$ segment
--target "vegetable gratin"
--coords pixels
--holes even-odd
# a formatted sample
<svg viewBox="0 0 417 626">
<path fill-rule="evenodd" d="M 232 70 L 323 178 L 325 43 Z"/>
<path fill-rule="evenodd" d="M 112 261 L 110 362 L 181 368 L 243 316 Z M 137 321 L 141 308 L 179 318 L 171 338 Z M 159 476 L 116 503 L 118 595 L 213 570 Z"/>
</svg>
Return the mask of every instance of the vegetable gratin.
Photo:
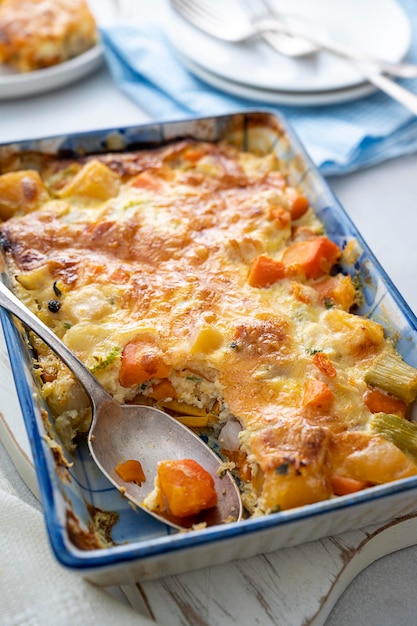
<svg viewBox="0 0 417 626">
<path fill-rule="evenodd" d="M 64 340 L 117 401 L 156 405 L 206 437 L 237 477 L 248 516 L 257 516 L 321 501 L 417 474 L 417 427 L 411 419 L 411 408 L 417 393 L 417 371 L 402 359 L 380 323 L 354 313 L 364 295 L 355 271 L 356 249 L 353 238 L 337 244 L 328 237 L 308 198 L 289 183 L 285 166 L 272 151 L 266 155 L 240 150 L 229 144 L 183 139 L 155 149 L 99 154 L 67 159 L 33 153 L 10 154 L 0 177 L 0 232 L 13 287 L 19 298 Z M 90 425 L 90 407 L 83 390 L 65 367 L 38 338 L 32 336 L 41 388 L 64 446 L 71 452 Z"/>
<path fill-rule="evenodd" d="M 95 46 L 98 42 L 98 34 L 95 20 L 85 0 L 0 0 L 0 63 L 4 63 L 19 72 L 29 72 L 56 65 L 78 56 Z"/>
</svg>

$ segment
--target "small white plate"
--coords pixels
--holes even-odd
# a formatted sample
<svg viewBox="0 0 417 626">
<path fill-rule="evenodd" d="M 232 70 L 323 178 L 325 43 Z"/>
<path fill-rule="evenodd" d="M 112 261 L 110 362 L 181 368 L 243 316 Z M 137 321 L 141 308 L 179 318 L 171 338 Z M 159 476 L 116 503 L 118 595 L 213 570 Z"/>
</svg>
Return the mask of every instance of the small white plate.
<svg viewBox="0 0 417 626">
<path fill-rule="evenodd" d="M 0 64 L 0 100 L 29 96 L 58 88 L 82 78 L 98 68 L 103 61 L 103 51 L 100 42 L 95 47 L 80 55 L 70 60 L 57 65 L 27 73 L 19 73 L 4 65 Z M 117 18 L 117 0 L 87 0 L 99 27 L 109 24 Z"/>
<path fill-rule="evenodd" d="M 182 63 L 195 75 L 208 84 L 220 90 L 239 97 L 267 104 L 277 104 L 293 106 L 322 106 L 330 104 L 337 104 L 355 100 L 375 92 L 376 88 L 368 83 L 361 84 L 350 88 L 317 92 L 296 92 L 260 89 L 228 80 L 214 74 L 201 67 L 183 55 L 179 54 Z"/>
<path fill-rule="evenodd" d="M 204 33 L 190 24 L 172 10 L 166 24 L 166 30 L 172 44 L 182 56 L 192 60 L 193 64 L 227 81 L 257 89 L 286 92 L 326 92 L 355 87 L 366 82 L 351 64 L 331 54 L 323 52 L 300 58 L 289 58 L 275 52 L 258 37 L 243 43 L 229 43 L 218 40 Z M 340 43 L 393 62 L 400 61 L 407 54 L 411 40 L 411 29 L 407 16 L 395 0 L 314 0 L 274 0 L 281 13 L 301 22 L 317 34 L 322 34 Z M 230 11 L 236 0 L 222 0 L 222 8 Z"/>
</svg>

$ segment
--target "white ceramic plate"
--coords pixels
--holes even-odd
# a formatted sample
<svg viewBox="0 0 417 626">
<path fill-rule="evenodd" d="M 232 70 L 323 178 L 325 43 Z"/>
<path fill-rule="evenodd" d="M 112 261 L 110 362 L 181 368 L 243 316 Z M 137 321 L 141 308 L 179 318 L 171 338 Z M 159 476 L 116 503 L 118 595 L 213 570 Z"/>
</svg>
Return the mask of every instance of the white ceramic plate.
<svg viewBox="0 0 417 626">
<path fill-rule="evenodd" d="M 222 91 L 224 91 L 242 98 L 266 104 L 276 104 L 296 106 L 321 106 L 351 101 L 370 94 L 377 90 L 376 88 L 368 83 L 361 84 L 350 88 L 317 92 L 294 92 L 262 89 L 253 87 L 228 80 L 216 75 L 200 66 L 187 57 L 179 55 L 184 65 L 194 74 L 208 84 Z"/>
<path fill-rule="evenodd" d="M 93 48 L 75 58 L 58 65 L 27 73 L 17 73 L 7 66 L 0 64 L 0 100 L 28 96 L 44 92 L 61 87 L 84 77 L 99 67 L 103 60 L 103 51 L 100 43 Z M 87 0 L 99 26 L 103 26 L 115 20 L 117 16 L 117 0 Z"/>
<path fill-rule="evenodd" d="M 175 49 L 203 69 L 225 80 L 252 88 L 288 92 L 326 92 L 355 87 L 365 82 L 362 76 L 347 62 L 328 53 L 322 52 L 308 57 L 290 58 L 276 53 L 264 42 L 258 38 L 244 43 L 229 43 L 217 40 L 189 24 L 172 10 L 166 24 L 166 31 Z M 405 57 L 410 46 L 411 32 L 408 18 L 395 0 L 314 0 L 273 0 L 282 14 L 286 14 L 299 22 L 300 27 L 313 29 L 316 34 L 322 34 L 336 41 L 393 62 L 399 61 Z M 222 8 L 231 10 L 237 0 L 222 0 Z"/>
</svg>

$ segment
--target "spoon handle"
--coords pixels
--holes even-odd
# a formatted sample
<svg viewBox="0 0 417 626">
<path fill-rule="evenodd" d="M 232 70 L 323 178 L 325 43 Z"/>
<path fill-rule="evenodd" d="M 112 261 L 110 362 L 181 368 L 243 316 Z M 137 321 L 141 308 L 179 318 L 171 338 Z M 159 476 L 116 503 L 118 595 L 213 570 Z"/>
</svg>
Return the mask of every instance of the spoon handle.
<svg viewBox="0 0 417 626">
<path fill-rule="evenodd" d="M 86 367 L 70 349 L 52 331 L 5 286 L 4 282 L 0 281 L 0 306 L 4 308 L 17 317 L 41 338 L 62 360 L 73 373 L 82 385 L 95 406 L 103 400 L 108 400 L 112 398 L 109 395 Z"/>
<path fill-rule="evenodd" d="M 406 89 L 394 81 L 376 71 L 369 70 L 368 68 L 358 64 L 358 69 L 368 81 L 378 87 L 382 91 L 397 101 L 417 116 L 417 95 Z"/>
</svg>

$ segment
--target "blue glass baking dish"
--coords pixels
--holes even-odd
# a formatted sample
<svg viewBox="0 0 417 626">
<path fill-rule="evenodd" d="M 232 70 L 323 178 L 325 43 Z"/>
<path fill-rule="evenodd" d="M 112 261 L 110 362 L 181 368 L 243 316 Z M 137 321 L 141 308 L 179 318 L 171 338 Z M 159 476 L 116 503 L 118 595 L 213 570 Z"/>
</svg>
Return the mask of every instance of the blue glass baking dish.
<svg viewBox="0 0 417 626">
<path fill-rule="evenodd" d="M 68 467 L 56 453 L 53 428 L 48 417 L 48 408 L 42 401 L 32 366 L 32 356 L 22 328 L 2 309 L 0 315 L 14 379 L 33 454 L 48 534 L 54 554 L 61 564 L 100 585 L 123 584 L 187 571 L 302 543 L 403 515 L 414 510 L 417 493 L 417 477 L 408 478 L 353 494 L 291 510 L 189 533 L 178 533 L 130 506 L 100 473 L 91 459 L 86 445 L 81 443 Z M 283 118 L 265 111 L 256 111 L 168 123 L 158 123 L 27 141 L 0 146 L 0 163 L 15 152 L 33 151 L 59 155 L 72 155 L 156 147 L 177 138 L 192 137 L 207 141 L 225 140 L 245 149 L 255 148 L 265 153 L 274 151 L 286 167 L 291 184 L 300 187 L 315 209 L 330 238 L 342 247 L 352 241 L 356 252 L 354 266 L 342 269 L 359 275 L 364 289 L 364 298 L 359 313 L 384 323 L 387 335 L 398 337 L 397 348 L 407 362 L 417 367 L 417 320 L 382 268 Z M 112 529 L 113 545 L 100 549 L 87 549 L 88 534 L 97 511 L 109 512 L 117 520 Z M 1 277 L 7 282 L 4 266 Z"/>
</svg>

